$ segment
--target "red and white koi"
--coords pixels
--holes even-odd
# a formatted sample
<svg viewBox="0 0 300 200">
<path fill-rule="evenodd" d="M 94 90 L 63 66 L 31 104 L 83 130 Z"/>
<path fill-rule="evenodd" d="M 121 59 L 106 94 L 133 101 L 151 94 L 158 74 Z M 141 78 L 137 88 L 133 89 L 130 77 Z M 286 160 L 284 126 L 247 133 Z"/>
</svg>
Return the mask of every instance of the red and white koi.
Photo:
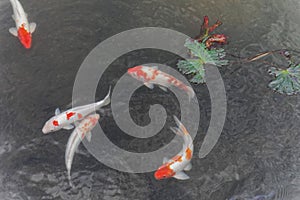
<svg viewBox="0 0 300 200">
<path fill-rule="evenodd" d="M 73 124 L 74 122 L 83 120 L 84 118 L 104 106 L 108 105 L 110 102 L 110 88 L 109 91 L 106 97 L 102 100 L 98 102 L 86 105 L 73 108 L 61 113 L 58 107 L 55 111 L 55 115 L 46 122 L 42 130 L 43 133 L 46 134 L 50 132 L 52 132 L 57 131 L 61 129 L 65 129 L 69 130 L 74 128 Z"/>
<path fill-rule="evenodd" d="M 157 180 L 159 180 L 173 177 L 174 178 L 181 180 L 185 180 L 189 179 L 189 176 L 184 173 L 183 171 L 188 171 L 192 169 L 191 161 L 193 154 L 193 140 L 187 130 L 184 126 L 178 119 L 178 118 L 174 116 L 174 118 L 178 127 L 179 128 L 175 128 L 171 127 L 171 130 L 178 135 L 182 136 L 184 140 L 183 149 L 175 156 L 171 159 L 164 158 L 163 164 L 162 166 L 158 168 L 154 175 Z"/>
<path fill-rule="evenodd" d="M 128 69 L 128 74 L 130 75 L 134 78 L 143 82 L 145 86 L 153 90 L 154 84 L 159 85 L 159 87 L 165 91 L 166 91 L 166 88 L 170 88 L 172 85 L 184 91 L 188 94 L 189 99 L 192 99 L 195 95 L 194 90 L 190 87 L 186 85 L 185 84 L 174 77 L 157 69 L 157 67 L 150 67 L 144 66 L 140 65 L 142 66 L 138 66 Z"/>
<path fill-rule="evenodd" d="M 65 162 L 68 173 L 68 177 L 70 185 L 72 185 L 71 180 L 71 167 L 75 152 L 77 149 L 81 141 L 86 137 L 89 142 L 91 141 L 91 132 L 90 132 L 96 125 L 100 117 L 99 114 L 93 114 L 88 116 L 83 120 L 82 120 L 72 133 L 69 138 L 68 141 L 65 154 Z"/>
<path fill-rule="evenodd" d="M 32 33 L 35 31 L 36 27 L 36 23 L 28 23 L 27 15 L 24 10 L 22 6 L 18 0 L 10 0 L 13 9 L 13 13 L 12 18 L 14 19 L 16 26 L 9 29 L 9 32 L 13 35 L 19 38 L 20 41 L 25 48 L 28 49 L 31 47 L 32 39 Z"/>
</svg>

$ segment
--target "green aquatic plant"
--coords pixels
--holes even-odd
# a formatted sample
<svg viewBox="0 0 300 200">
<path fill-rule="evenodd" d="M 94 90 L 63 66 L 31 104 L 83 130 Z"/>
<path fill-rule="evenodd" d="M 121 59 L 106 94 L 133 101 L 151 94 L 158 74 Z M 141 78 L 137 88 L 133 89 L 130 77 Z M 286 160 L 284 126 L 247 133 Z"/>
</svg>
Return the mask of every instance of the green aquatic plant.
<svg viewBox="0 0 300 200">
<path fill-rule="evenodd" d="M 291 64 L 289 68 L 285 69 L 278 69 L 273 67 L 269 70 L 271 75 L 275 75 L 275 80 L 269 83 L 269 87 L 278 92 L 282 94 L 292 95 L 300 92 L 300 64 L 296 65 L 295 64 Z"/>
<path fill-rule="evenodd" d="M 211 64 L 217 66 L 223 66 L 228 64 L 228 60 L 223 59 L 226 54 L 223 48 L 215 49 L 210 49 L 210 50 L 206 48 L 205 44 L 201 43 L 196 40 L 187 39 L 185 43 L 185 47 L 187 47 L 189 51 L 191 58 L 192 59 L 182 60 L 177 63 L 177 65 L 178 69 L 184 74 L 193 76 L 190 80 L 190 82 L 198 84 L 201 83 L 205 83 L 205 67 L 204 69 L 205 64 Z"/>
</svg>

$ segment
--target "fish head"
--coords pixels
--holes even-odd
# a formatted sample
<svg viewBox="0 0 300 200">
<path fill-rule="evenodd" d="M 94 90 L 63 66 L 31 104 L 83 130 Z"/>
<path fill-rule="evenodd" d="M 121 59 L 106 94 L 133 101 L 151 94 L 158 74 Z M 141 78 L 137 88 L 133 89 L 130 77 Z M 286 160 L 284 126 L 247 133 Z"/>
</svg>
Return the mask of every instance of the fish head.
<svg viewBox="0 0 300 200">
<path fill-rule="evenodd" d="M 22 25 L 18 30 L 18 37 L 22 45 L 27 49 L 31 48 L 32 38 L 32 36 L 30 32 L 25 29 L 24 25 Z"/>
<path fill-rule="evenodd" d="M 175 172 L 168 166 L 170 165 L 164 165 L 158 169 L 155 173 L 154 175 L 157 180 L 166 179 L 174 176 L 175 174 Z"/>
<path fill-rule="evenodd" d="M 144 72 L 143 67 L 144 66 L 136 66 L 132 68 L 129 68 L 127 71 L 127 72 L 129 75 L 138 80 L 143 80 L 141 81 L 145 80 L 145 76 L 147 76 L 146 72 Z"/>
<path fill-rule="evenodd" d="M 52 117 L 52 118 L 48 120 L 45 124 L 42 129 L 42 132 L 45 134 L 56 131 L 60 129 L 61 129 L 61 124 L 60 124 L 58 119 L 56 117 Z"/>
</svg>

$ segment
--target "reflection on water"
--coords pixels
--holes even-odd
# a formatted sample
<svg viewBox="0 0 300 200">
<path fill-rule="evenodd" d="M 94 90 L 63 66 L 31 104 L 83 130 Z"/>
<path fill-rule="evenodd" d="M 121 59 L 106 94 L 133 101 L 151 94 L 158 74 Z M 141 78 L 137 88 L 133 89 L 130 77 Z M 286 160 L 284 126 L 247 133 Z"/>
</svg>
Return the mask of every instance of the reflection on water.
<svg viewBox="0 0 300 200">
<path fill-rule="evenodd" d="M 218 31 L 230 36 L 230 43 L 225 47 L 228 52 L 243 56 L 253 55 L 259 51 L 285 47 L 299 49 L 300 39 L 299 11 L 300 5 L 299 1 L 244 1 L 240 0 L 216 1 L 133 0 L 129 2 L 122 1 L 92 0 L 86 1 L 78 0 L 36 1 L 22 0 L 24 8 L 29 15 L 29 21 L 37 21 L 37 29 L 33 36 L 33 48 L 28 52 L 20 46 L 19 41 L 8 33 L 8 29 L 15 24 L 11 18 L 12 10 L 8 1 L 0 1 L 0 92 L 0 128 L 0 199 L 154 199 L 174 199 L 221 200 L 236 196 L 245 198 L 276 191 L 275 200 L 296 200 L 300 196 L 299 129 L 299 103 L 297 96 L 287 97 L 272 92 L 266 87 L 271 78 L 267 73 L 267 67 L 259 63 L 255 63 L 225 67 L 221 71 L 226 86 L 228 102 L 228 112 L 225 127 L 220 140 L 214 150 L 204 159 L 193 158 L 193 168 L 189 174 L 192 178 L 184 183 L 173 179 L 159 182 L 153 179 L 153 174 L 127 174 L 110 169 L 100 163 L 87 152 L 82 145 L 75 156 L 72 168 L 72 179 L 77 188 L 71 189 L 68 184 L 64 162 L 64 153 L 69 131 L 62 131 L 45 136 L 41 131 L 42 124 L 53 114 L 56 107 L 65 108 L 71 101 L 73 82 L 77 71 L 85 56 L 100 42 L 116 33 L 136 27 L 155 26 L 170 28 L 192 36 L 197 36 L 203 15 L 208 15 L 213 22 L 219 17 L 223 24 Z M 116 72 L 122 74 L 133 64 L 146 60 L 154 62 L 168 59 L 155 55 L 152 61 L 151 52 L 143 57 L 136 53 L 111 65 L 119 70 L 110 69 L 102 84 L 106 86 L 116 82 L 115 77 Z M 195 141 L 195 149 L 199 149 L 210 118 L 210 102 L 207 87 L 199 85 L 194 87 L 201 105 L 201 120 L 199 133 Z M 108 113 L 101 123 L 105 132 L 125 148 L 130 149 L 134 147 L 138 152 L 143 146 L 133 140 L 128 143 L 128 139 L 116 126 Z M 167 106 L 169 102 L 167 98 L 161 98 L 160 90 L 150 91 L 143 89 L 149 95 L 159 98 L 171 115 L 179 111 L 178 107 L 174 109 L 174 104 Z M 143 124 L 140 119 L 146 119 L 147 106 L 141 107 L 136 108 L 132 105 L 132 114 L 138 123 Z M 172 136 L 169 132 L 154 143 L 168 142 Z M 99 90 L 99 98 L 105 95 L 105 91 Z M 141 100 L 146 105 L 152 103 L 146 99 Z M 231 73 L 236 67 L 240 67 L 238 71 Z M 169 62 L 173 66 L 177 62 Z"/>
</svg>

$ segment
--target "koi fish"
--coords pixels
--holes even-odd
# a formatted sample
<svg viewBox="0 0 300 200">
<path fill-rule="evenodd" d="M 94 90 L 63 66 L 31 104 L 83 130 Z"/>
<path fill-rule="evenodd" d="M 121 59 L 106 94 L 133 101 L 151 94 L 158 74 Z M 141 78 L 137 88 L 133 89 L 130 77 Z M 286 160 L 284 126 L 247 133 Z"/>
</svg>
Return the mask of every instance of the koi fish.
<svg viewBox="0 0 300 200">
<path fill-rule="evenodd" d="M 158 168 L 154 175 L 157 180 L 165 179 L 168 178 L 173 177 L 180 180 L 185 180 L 189 179 L 189 176 L 184 173 L 183 171 L 187 171 L 191 170 L 192 166 L 190 162 L 192 158 L 193 152 L 193 141 L 190 135 L 187 130 L 184 126 L 178 119 L 175 115 L 174 118 L 178 127 L 178 128 L 171 127 L 171 130 L 176 134 L 182 136 L 184 140 L 183 149 L 175 156 L 171 159 L 164 158 L 162 166 Z"/>
<path fill-rule="evenodd" d="M 46 122 L 42 130 L 43 133 L 46 134 L 50 132 L 59 131 L 57 130 L 64 129 L 69 130 L 74 128 L 75 127 L 71 124 L 77 121 L 79 121 L 83 119 L 87 116 L 104 106 L 108 105 L 110 102 L 110 88 L 109 91 L 106 97 L 102 100 L 98 102 L 86 105 L 73 108 L 61 113 L 58 107 L 55 111 L 55 115 Z"/>
<path fill-rule="evenodd" d="M 18 37 L 22 45 L 27 49 L 28 49 L 31 47 L 32 37 L 32 33 L 35 31 L 36 27 L 36 23 L 28 23 L 27 15 L 24 10 L 22 6 L 18 0 L 10 0 L 13 9 L 13 13 L 12 18 L 14 19 L 16 26 L 9 29 L 9 32 L 16 37 Z"/>
<path fill-rule="evenodd" d="M 75 152 L 77 149 L 81 141 L 86 137 L 89 142 L 91 141 L 91 132 L 90 132 L 96 125 L 100 117 L 99 114 L 93 114 L 88 116 L 83 120 L 79 123 L 79 124 L 74 130 L 68 140 L 68 141 L 65 154 L 65 162 L 68 173 L 68 179 L 71 186 L 72 186 L 71 177 L 71 167 Z"/>
<path fill-rule="evenodd" d="M 170 88 L 172 85 L 184 91 L 188 94 L 189 100 L 193 98 L 195 95 L 194 90 L 190 87 L 185 85 L 185 84 L 174 77 L 168 74 L 161 71 L 155 66 L 156 67 L 150 67 L 144 66 L 140 65 L 142 66 L 138 66 L 128 69 L 128 74 L 132 76 L 134 78 L 143 82 L 145 86 L 153 90 L 154 84 L 159 85 L 159 86 L 162 90 L 167 91 L 166 88 Z"/>
</svg>

